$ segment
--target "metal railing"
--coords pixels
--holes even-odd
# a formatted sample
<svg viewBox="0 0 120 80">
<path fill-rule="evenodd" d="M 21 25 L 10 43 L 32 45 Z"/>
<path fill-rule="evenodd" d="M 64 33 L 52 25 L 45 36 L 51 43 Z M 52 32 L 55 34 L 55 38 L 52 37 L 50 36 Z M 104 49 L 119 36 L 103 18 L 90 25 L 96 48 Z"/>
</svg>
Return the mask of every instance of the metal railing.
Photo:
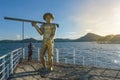
<svg viewBox="0 0 120 80">
<path fill-rule="evenodd" d="M 13 71 L 16 67 L 20 60 L 20 58 L 24 57 L 23 56 L 24 50 L 23 48 L 19 48 L 7 54 L 0 57 L 0 80 L 7 80 L 12 73 L 13 75 Z"/>
<path fill-rule="evenodd" d="M 83 65 L 98 67 L 106 67 L 107 65 L 107 68 L 113 68 L 114 64 L 112 63 L 117 63 L 118 67 L 114 67 L 117 68 L 119 68 L 120 66 L 120 62 L 117 62 L 120 60 L 115 60 L 113 59 L 112 61 L 111 56 L 112 58 L 113 53 L 112 55 L 108 54 L 109 55 L 108 58 L 110 60 L 106 60 L 105 52 L 100 52 L 97 50 L 91 50 L 93 51 L 87 50 L 83 50 L 72 48 L 55 48 L 54 51 L 54 62 L 59 63 L 64 63 L 75 64 L 79 64 L 85 66 Z M 19 63 L 20 59 L 20 58 L 27 59 L 28 57 L 28 52 L 27 48 L 20 48 L 18 49 L 17 49 L 7 54 L 0 57 L 0 80 L 7 80 L 9 77 L 11 73 L 12 75 L 14 68 L 15 70 L 16 65 Z M 40 48 L 35 48 L 34 51 L 33 55 L 33 59 L 37 59 L 36 60 L 40 61 Z M 47 59 L 48 61 L 47 57 L 48 58 L 46 53 L 46 61 Z M 110 55 L 111 57 L 109 57 Z M 118 55 L 117 57 L 119 57 Z"/>
<path fill-rule="evenodd" d="M 41 61 L 40 60 L 40 48 L 35 48 L 33 52 L 32 59 L 33 60 Z M 54 56 L 55 59 L 54 62 L 59 63 L 59 50 L 60 49 L 56 48 L 54 50 L 55 55 Z M 23 58 L 27 60 L 28 58 L 28 49 L 26 48 L 24 48 L 25 55 L 24 53 Z M 46 56 L 46 60 L 48 60 L 48 55 L 46 53 L 45 58 Z"/>
<path fill-rule="evenodd" d="M 98 67 L 109 68 L 118 68 L 120 67 L 120 63 L 119 58 L 116 59 L 118 60 L 114 60 L 114 58 L 112 58 L 116 55 L 115 54 L 111 54 L 103 51 L 101 50 L 92 49 L 94 50 L 89 50 L 85 49 L 87 50 L 72 48 L 55 48 L 54 51 L 54 62 L 58 63 L 62 63 L 75 64 L 86 66 Z M 33 54 L 33 60 L 35 59 L 39 61 L 40 61 L 40 48 L 35 48 Z M 25 52 L 26 50 L 25 54 L 26 53 L 24 57 L 27 59 L 28 55 L 27 52 L 28 54 L 27 50 L 28 51 L 26 47 Z M 46 55 L 46 61 L 47 59 L 47 53 Z M 110 52 L 112 52 L 111 50 Z M 118 57 L 120 56 L 116 56 Z"/>
</svg>

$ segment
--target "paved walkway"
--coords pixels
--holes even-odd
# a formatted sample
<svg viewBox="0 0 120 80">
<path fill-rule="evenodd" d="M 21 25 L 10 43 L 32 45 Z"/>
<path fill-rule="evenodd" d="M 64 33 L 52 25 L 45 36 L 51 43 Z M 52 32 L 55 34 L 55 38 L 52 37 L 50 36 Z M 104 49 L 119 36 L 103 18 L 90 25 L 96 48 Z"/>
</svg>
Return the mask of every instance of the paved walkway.
<svg viewBox="0 0 120 80">
<path fill-rule="evenodd" d="M 78 65 L 62 64 L 55 64 L 54 67 L 54 71 L 50 72 L 49 72 L 45 74 L 44 73 L 42 66 L 39 62 L 31 62 L 23 61 L 22 63 L 18 64 L 16 70 L 15 68 L 14 73 L 15 74 L 11 75 L 10 80 L 120 80 L 120 70 L 111 69 L 103 68 L 99 68 L 91 67 L 83 66 L 85 67 Z"/>
</svg>

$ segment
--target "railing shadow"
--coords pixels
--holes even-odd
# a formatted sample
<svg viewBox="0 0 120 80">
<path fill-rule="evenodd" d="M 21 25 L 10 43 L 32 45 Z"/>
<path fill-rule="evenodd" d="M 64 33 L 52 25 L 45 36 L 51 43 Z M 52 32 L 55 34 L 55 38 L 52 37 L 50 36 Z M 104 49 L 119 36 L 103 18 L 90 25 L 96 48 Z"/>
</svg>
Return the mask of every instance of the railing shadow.
<svg viewBox="0 0 120 80">
<path fill-rule="evenodd" d="M 18 64 L 20 65 L 16 67 L 23 71 L 24 72 L 15 73 L 15 72 L 9 76 L 8 80 L 16 80 L 16 78 L 19 78 L 23 80 L 27 80 L 24 78 L 28 77 L 32 77 L 36 80 L 38 80 L 40 79 L 34 76 L 42 77 L 41 76 L 39 70 L 38 71 L 39 68 L 39 64 L 38 67 L 37 65 L 38 69 L 36 68 L 33 64 L 32 66 L 32 62 L 29 62 L 24 65 L 24 63 L 22 64 Z M 28 71 L 26 67 L 25 69 L 25 65 L 29 67 L 27 68 L 31 68 L 32 71 Z M 15 70 L 16 72 L 16 69 Z"/>
<path fill-rule="evenodd" d="M 11 80 L 15 78 L 20 78 L 30 76 L 34 77 L 35 75 L 39 75 L 39 72 L 37 71 L 26 71 L 28 72 L 15 73 L 11 75 L 10 76 L 8 79 L 9 80 Z M 38 80 L 40 79 L 35 79 Z"/>
</svg>

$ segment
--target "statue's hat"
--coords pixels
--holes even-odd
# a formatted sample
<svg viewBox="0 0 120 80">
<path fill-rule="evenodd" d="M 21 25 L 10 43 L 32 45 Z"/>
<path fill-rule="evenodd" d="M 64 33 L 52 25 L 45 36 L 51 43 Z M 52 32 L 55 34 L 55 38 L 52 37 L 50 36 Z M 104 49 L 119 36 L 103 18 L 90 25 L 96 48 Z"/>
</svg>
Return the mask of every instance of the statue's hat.
<svg viewBox="0 0 120 80">
<path fill-rule="evenodd" d="M 50 15 L 52 19 L 54 19 L 54 15 L 53 14 L 48 12 L 49 13 L 45 13 L 43 16 L 44 21 L 46 17 L 48 15 Z"/>
</svg>

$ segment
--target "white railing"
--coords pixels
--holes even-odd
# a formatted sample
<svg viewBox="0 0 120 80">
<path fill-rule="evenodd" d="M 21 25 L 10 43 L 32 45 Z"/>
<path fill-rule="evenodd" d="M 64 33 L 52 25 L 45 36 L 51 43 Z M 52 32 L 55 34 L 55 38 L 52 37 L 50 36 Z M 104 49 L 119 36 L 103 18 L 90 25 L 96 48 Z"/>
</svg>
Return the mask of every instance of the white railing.
<svg viewBox="0 0 120 80">
<path fill-rule="evenodd" d="M 59 63 L 60 62 L 64 63 L 68 63 L 69 60 L 68 60 L 67 56 L 63 58 L 62 57 L 62 61 L 60 57 L 62 54 L 61 53 L 63 52 L 60 52 L 60 49 L 65 49 L 62 51 L 66 54 L 64 51 L 70 48 L 55 48 L 54 51 L 54 62 Z M 33 60 L 37 60 L 40 61 L 40 48 L 36 48 L 35 50 L 34 48 L 33 56 Z M 72 56 L 71 59 L 73 63 L 70 64 L 76 64 L 76 49 L 75 48 L 71 48 L 72 50 L 70 55 L 68 56 Z M 26 54 L 24 56 L 25 59 L 28 59 L 28 50 L 26 47 L 25 49 L 26 53 L 25 51 Z M 85 65 L 85 58 L 86 57 L 82 56 L 82 65 Z M 46 61 L 48 57 L 46 53 Z"/>
<path fill-rule="evenodd" d="M 23 57 L 24 49 L 20 48 L 17 49 L 7 54 L 0 57 L 0 80 L 7 80 L 12 73 L 13 75 L 13 71 L 19 62 L 21 57 L 22 58 Z"/>
<path fill-rule="evenodd" d="M 117 61 L 113 60 L 115 59 L 113 58 L 110 58 L 110 56 L 111 54 L 107 52 L 105 52 L 101 50 L 94 49 L 90 50 L 86 49 L 85 50 L 77 48 L 78 49 L 74 48 L 55 48 L 54 51 L 54 62 L 58 63 L 62 63 L 75 64 L 86 66 L 100 67 L 109 68 L 119 68 L 120 66 L 120 58 L 117 58 Z M 33 61 L 34 59 L 40 61 L 40 48 L 35 48 L 33 54 Z M 28 57 L 28 51 L 26 47 L 25 54 L 26 52 L 25 56 L 26 60 Z M 46 61 L 47 59 L 47 53 L 46 55 Z M 113 54 L 112 54 L 112 57 L 115 55 Z M 107 59 L 108 57 L 110 59 Z M 112 52 L 111 50 L 110 52 Z M 120 56 L 116 56 L 118 57 Z M 106 57 L 107 55 L 107 58 Z"/>
<path fill-rule="evenodd" d="M 92 50 L 91 52 L 88 50 L 83 50 L 72 48 L 55 48 L 54 51 L 54 62 L 59 63 L 65 63 L 74 64 L 87 65 L 97 67 L 106 67 L 107 64 L 108 68 L 112 68 L 113 64 L 111 63 L 117 63 L 118 67 L 120 66 L 120 61 L 118 60 L 112 60 L 112 58 L 110 58 L 110 60 L 105 61 L 104 58 L 106 59 L 105 55 L 104 57 L 105 54 L 96 50 Z M 7 80 L 12 73 L 13 75 L 13 71 L 19 62 L 21 57 L 22 58 L 27 59 L 28 53 L 27 55 L 28 51 L 26 47 L 26 50 L 22 48 L 18 48 L 20 49 L 17 49 L 7 54 L 0 57 L 0 80 Z M 36 48 L 34 51 L 33 56 L 35 55 L 35 58 L 33 59 L 38 59 L 36 60 L 40 61 L 40 48 Z M 117 57 L 119 57 L 118 55 Z"/>
</svg>

